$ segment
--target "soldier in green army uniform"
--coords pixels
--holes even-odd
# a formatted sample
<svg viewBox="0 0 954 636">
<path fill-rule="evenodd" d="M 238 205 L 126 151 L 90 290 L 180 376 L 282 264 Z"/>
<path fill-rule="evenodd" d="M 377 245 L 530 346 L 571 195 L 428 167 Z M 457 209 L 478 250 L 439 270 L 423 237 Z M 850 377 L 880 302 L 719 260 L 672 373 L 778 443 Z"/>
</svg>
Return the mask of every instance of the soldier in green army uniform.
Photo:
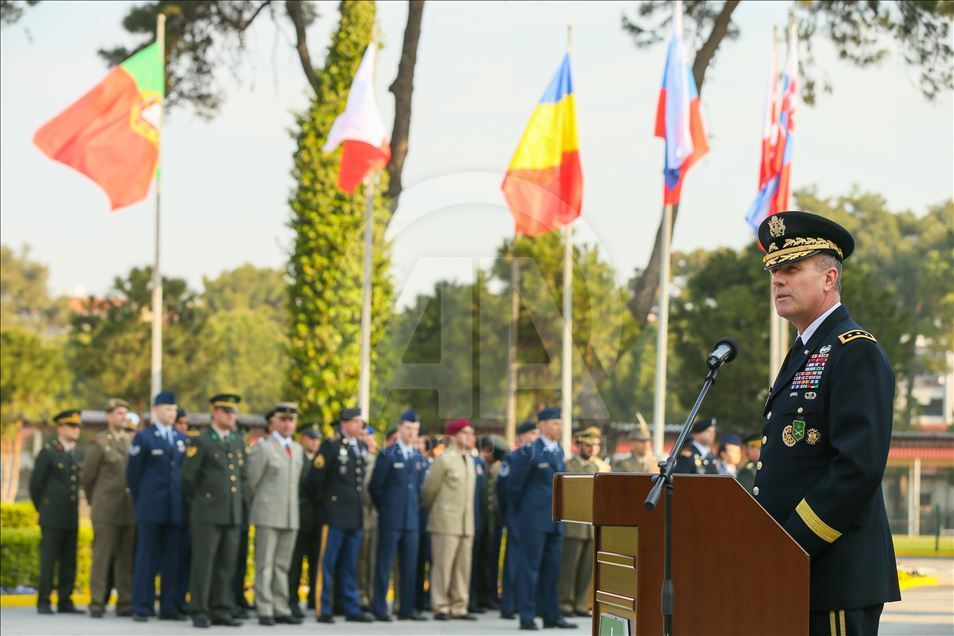
<svg viewBox="0 0 954 636">
<path fill-rule="evenodd" d="M 242 622 L 233 617 L 234 605 L 231 582 L 235 570 L 242 516 L 242 476 L 244 471 L 245 451 L 241 436 L 236 433 L 237 405 L 242 398 L 233 394 L 219 394 L 212 397 L 211 426 L 198 436 L 191 439 L 182 471 L 183 490 L 192 501 L 191 524 L 193 552 L 202 558 L 192 558 L 190 584 L 190 610 L 194 627 L 206 628 L 211 625 L 240 626 Z"/>
<path fill-rule="evenodd" d="M 371 496 L 364 497 L 362 519 L 363 533 L 358 562 L 358 586 L 359 604 L 364 611 L 369 612 L 371 609 L 378 538 L 378 511 L 372 502 Z M 360 439 L 368 448 L 366 468 L 363 479 L 364 492 L 368 492 L 368 486 L 378 454 L 378 447 L 374 427 L 365 422 L 365 427 Z"/>
<path fill-rule="evenodd" d="M 594 533 L 592 525 L 586 524 L 566 523 L 564 527 L 564 538 L 558 587 L 558 594 L 560 611 L 564 615 L 589 616 L 590 588 L 593 566 L 593 547 Z M 601 433 L 599 428 L 592 426 L 579 433 L 576 438 L 578 449 L 566 462 L 565 467 L 567 473 L 579 473 L 594 474 L 600 472 L 610 472 L 610 466 L 599 457 Z"/>
<path fill-rule="evenodd" d="M 761 468 L 760 456 L 761 452 L 762 440 L 761 435 L 757 433 L 753 433 L 743 438 L 743 449 L 747 456 L 747 463 L 737 471 L 736 480 L 751 494 L 753 492 L 757 473 Z"/>
<path fill-rule="evenodd" d="M 40 552 L 40 575 L 38 589 L 37 611 L 41 614 L 52 614 L 50 595 L 53 589 L 53 569 L 58 566 L 57 587 L 57 609 L 59 613 L 84 613 L 74 605 L 71 597 L 76 577 L 76 555 L 77 551 L 80 460 L 77 456 L 76 442 L 80 433 L 81 416 L 79 410 L 64 410 L 53 418 L 57 428 L 57 437 L 41 450 L 36 458 L 29 485 L 30 496 L 39 514 L 39 524 L 41 529 Z"/>
<path fill-rule="evenodd" d="M 132 435 L 124 431 L 129 405 L 122 399 L 112 398 L 107 401 L 105 412 L 107 428 L 98 435 L 87 451 L 83 462 L 81 483 L 91 508 L 91 519 L 94 531 L 92 565 L 90 575 L 90 614 L 94 619 L 103 617 L 105 602 L 111 591 L 109 587 L 110 571 L 112 564 L 112 578 L 118 594 L 116 609 L 117 616 L 132 616 L 133 561 L 135 541 L 135 518 L 132 499 L 126 480 L 128 453 Z"/>
<path fill-rule="evenodd" d="M 648 426 L 644 421 L 640 421 L 631 439 L 631 450 L 630 454 L 613 462 L 612 468 L 613 472 L 644 473 L 658 473 L 658 460 L 650 446 L 651 442 Z"/>
</svg>

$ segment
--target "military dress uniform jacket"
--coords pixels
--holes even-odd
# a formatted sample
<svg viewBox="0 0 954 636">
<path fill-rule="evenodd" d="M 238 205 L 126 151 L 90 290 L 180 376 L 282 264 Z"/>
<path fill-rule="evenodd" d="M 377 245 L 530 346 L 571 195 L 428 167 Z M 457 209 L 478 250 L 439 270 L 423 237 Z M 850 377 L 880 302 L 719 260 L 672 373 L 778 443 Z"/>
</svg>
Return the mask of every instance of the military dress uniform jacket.
<svg viewBox="0 0 954 636">
<path fill-rule="evenodd" d="M 132 524 L 135 520 L 132 498 L 126 479 L 126 471 L 131 435 L 124 432 L 103 431 L 96 436 L 95 440 L 86 450 L 82 468 L 82 487 L 91 506 L 91 520 L 95 523 L 106 523 L 122 525 Z"/>
<path fill-rule="evenodd" d="M 58 438 L 48 443 L 38 454 L 30 477 L 29 488 L 31 499 L 39 514 L 39 525 L 45 528 L 69 530 L 78 530 L 78 511 L 81 464 L 79 458 L 65 450 Z"/>
<path fill-rule="evenodd" d="M 825 319 L 803 348 L 793 351 L 782 368 L 764 406 L 763 442 L 754 493 L 757 500 L 811 556 L 810 604 L 812 612 L 862 608 L 900 599 L 894 551 L 881 488 L 890 443 L 895 380 L 884 351 L 874 337 L 860 329 L 843 305 Z"/>
<path fill-rule="evenodd" d="M 179 525 L 183 523 L 183 497 L 181 475 L 182 464 L 186 454 L 186 436 L 172 428 L 172 445 L 163 437 L 156 425 L 152 424 L 137 433 L 129 447 L 126 474 L 127 484 L 132 495 L 137 522 Z"/>
<path fill-rule="evenodd" d="M 299 504 L 299 527 L 302 532 L 316 532 L 323 523 L 318 512 L 318 504 L 307 484 L 313 465 L 314 457 L 309 458 L 307 454 L 302 447 L 298 455 L 302 458 L 302 469 L 299 478 L 298 498 Z"/>
<path fill-rule="evenodd" d="M 510 473 L 508 479 L 508 500 L 514 511 L 514 517 L 520 530 L 528 529 L 550 533 L 562 531 L 562 523 L 552 521 L 552 484 L 554 474 L 565 471 L 562 449 L 558 447 L 555 451 L 548 451 L 542 437 L 533 443 L 525 445 L 515 452 L 510 464 Z"/>
<path fill-rule="evenodd" d="M 386 530 L 419 531 L 420 513 L 420 492 L 424 480 L 425 470 L 424 460 L 418 450 L 412 450 L 409 457 L 405 458 L 401 448 L 397 443 L 379 452 L 372 473 L 369 486 L 369 493 L 378 511 L 379 529 Z"/>
<path fill-rule="evenodd" d="M 684 444 L 676 461 L 673 471 L 675 473 L 684 474 L 717 475 L 719 472 L 715 458 L 711 452 L 701 453 L 694 443 L 690 440 Z"/>
<path fill-rule="evenodd" d="M 462 536 L 475 536 L 475 521 L 474 510 L 476 487 L 476 473 L 474 459 L 469 453 L 463 453 L 450 446 L 434 459 L 423 485 L 422 492 L 422 501 L 428 512 L 427 530 L 432 533 L 438 533 Z"/>
<path fill-rule="evenodd" d="M 298 497 L 299 483 L 303 464 L 301 447 L 296 441 L 289 444 L 290 454 L 277 439 L 270 436 L 254 445 L 248 453 L 244 483 L 245 495 L 249 510 L 249 524 L 289 530 L 299 528 L 299 501 Z"/>
<path fill-rule="evenodd" d="M 594 474 L 600 472 L 610 472 L 610 467 L 600 457 L 595 457 L 588 460 L 584 460 L 578 455 L 574 453 L 565 463 L 565 472 L 569 473 L 588 474 Z M 568 523 L 564 525 L 564 536 L 567 538 L 588 540 L 594 538 L 594 526 L 591 524 Z"/>
<path fill-rule="evenodd" d="M 211 426 L 198 436 L 191 438 L 186 459 L 182 471 L 182 488 L 192 501 L 190 515 L 192 524 L 209 524 L 231 526 L 242 525 L 243 505 L 242 485 L 245 468 L 245 449 L 241 436 L 233 431 L 226 437 L 221 436 Z"/>
<path fill-rule="evenodd" d="M 368 451 L 366 445 L 355 439 L 348 441 L 339 436 L 322 443 L 313 461 L 313 465 L 308 475 L 307 486 L 314 498 L 320 502 L 320 513 L 324 522 L 332 527 L 344 530 L 361 530 L 363 526 L 364 478 L 367 469 Z"/>
<path fill-rule="evenodd" d="M 655 455 L 651 453 L 643 457 L 631 453 L 620 459 L 613 462 L 612 471 L 622 473 L 645 473 L 658 474 L 659 470 L 658 465 L 658 459 Z"/>
</svg>

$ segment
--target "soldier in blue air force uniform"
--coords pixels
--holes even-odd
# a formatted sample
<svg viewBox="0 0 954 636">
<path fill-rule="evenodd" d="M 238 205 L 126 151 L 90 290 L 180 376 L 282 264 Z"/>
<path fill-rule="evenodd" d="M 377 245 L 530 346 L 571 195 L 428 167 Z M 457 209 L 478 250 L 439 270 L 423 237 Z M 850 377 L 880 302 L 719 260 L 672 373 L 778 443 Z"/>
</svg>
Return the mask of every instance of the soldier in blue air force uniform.
<svg viewBox="0 0 954 636">
<path fill-rule="evenodd" d="M 563 534 L 562 523 L 552 521 L 552 484 L 554 474 L 565 470 L 563 449 L 558 445 L 562 426 L 560 408 L 548 408 L 541 411 L 538 416 L 541 437 L 531 444 L 520 447 L 511 460 L 508 481 L 508 501 L 514 510 L 515 524 L 520 543 L 516 591 L 517 607 L 520 617 L 520 630 L 536 630 L 535 615 L 541 615 L 546 628 L 576 628 L 575 624 L 566 621 L 559 611 L 557 594 Z"/>
<path fill-rule="evenodd" d="M 369 493 L 378 511 L 378 539 L 372 611 L 378 621 L 390 621 L 386 598 L 390 580 L 392 562 L 397 553 L 399 565 L 399 581 L 394 582 L 399 593 L 400 607 L 399 620 L 426 620 L 415 610 L 417 556 L 419 544 L 420 495 L 425 473 L 424 459 L 416 447 L 420 425 L 415 411 L 411 409 L 402 414 L 397 430 L 398 439 L 394 444 L 383 449 L 376 459 L 369 486 Z"/>
<path fill-rule="evenodd" d="M 761 456 L 756 465 L 754 497 L 811 557 L 810 600 L 810 634 L 876 635 L 884 603 L 900 599 L 894 551 L 881 488 L 890 444 L 895 380 L 882 346 L 853 320 L 840 301 L 842 261 L 852 253 L 855 241 L 845 229 L 826 218 L 803 212 L 783 212 L 767 218 L 759 227 L 759 241 L 767 249 L 763 265 L 771 273 L 776 312 L 797 327 L 798 335 L 777 376 L 765 403 Z"/>
<path fill-rule="evenodd" d="M 132 609 L 134 621 L 145 622 L 154 611 L 156 573 L 161 575 L 161 584 L 159 618 L 163 619 L 184 620 L 176 604 L 175 591 L 181 557 L 179 542 L 182 533 L 183 513 L 183 493 L 181 483 L 181 469 L 186 453 L 186 436 L 173 428 L 177 412 L 174 393 L 163 391 L 155 396 L 152 414 L 152 423 L 136 434 L 129 448 L 126 478 L 133 499 L 136 521 L 136 548 L 134 567 Z"/>
</svg>

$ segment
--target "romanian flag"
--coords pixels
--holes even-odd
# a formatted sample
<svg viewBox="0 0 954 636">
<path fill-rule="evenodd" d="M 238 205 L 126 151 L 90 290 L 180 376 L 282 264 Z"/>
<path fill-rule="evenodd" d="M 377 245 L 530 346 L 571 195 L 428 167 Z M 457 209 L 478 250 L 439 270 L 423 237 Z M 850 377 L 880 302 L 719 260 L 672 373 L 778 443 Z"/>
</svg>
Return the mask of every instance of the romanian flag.
<svg viewBox="0 0 954 636">
<path fill-rule="evenodd" d="M 372 42 L 367 48 L 352 83 L 345 109 L 335 120 L 323 149 L 326 153 L 331 152 L 340 145 L 344 145 L 338 175 L 338 188 L 350 194 L 364 178 L 386 166 L 390 158 L 390 149 L 383 122 L 377 108 L 373 83 L 376 46 Z"/>
<path fill-rule="evenodd" d="M 46 155 L 69 166 L 87 176 L 103 188 L 109 198 L 113 210 L 135 203 L 145 198 L 158 165 L 161 116 L 164 96 L 164 65 L 162 44 L 157 42 L 146 47 L 114 68 L 99 84 L 36 132 L 34 142 Z"/>
<path fill-rule="evenodd" d="M 768 92 L 767 109 L 763 131 L 759 184 L 759 193 L 746 215 L 746 220 L 755 235 L 765 217 L 789 209 L 791 164 L 793 151 L 794 120 L 798 87 L 797 32 L 793 26 L 789 33 L 789 45 L 786 71 L 783 77 L 781 98 L 778 98 L 775 76 L 775 57 L 773 52 Z"/>
<path fill-rule="evenodd" d="M 502 189 L 515 220 L 515 233 L 533 236 L 563 227 L 579 216 L 581 211 L 583 182 L 578 150 L 578 139 L 569 53 L 567 54 L 530 118 L 503 182 Z"/>
<path fill-rule="evenodd" d="M 664 184 L 664 204 L 679 204 L 684 175 L 694 163 L 708 152 L 708 142 L 701 116 L 699 95 L 690 66 L 687 62 L 682 41 L 683 28 L 681 0 L 675 3 L 672 33 L 668 48 L 663 80 L 657 105 L 655 135 L 665 139 Z"/>
</svg>

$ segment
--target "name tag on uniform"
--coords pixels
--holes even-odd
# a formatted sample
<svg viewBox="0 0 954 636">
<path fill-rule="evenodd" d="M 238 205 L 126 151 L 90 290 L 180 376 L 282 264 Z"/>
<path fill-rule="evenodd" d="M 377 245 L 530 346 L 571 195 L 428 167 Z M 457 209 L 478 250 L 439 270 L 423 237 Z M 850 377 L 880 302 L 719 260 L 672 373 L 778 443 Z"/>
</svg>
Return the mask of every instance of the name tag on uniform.
<svg viewBox="0 0 954 636">
<path fill-rule="evenodd" d="M 164 453 L 165 452 L 161 449 L 152 449 L 151 454 L 154 455 L 163 455 Z"/>
<path fill-rule="evenodd" d="M 403 462 L 398 462 L 393 465 L 395 469 L 396 468 L 403 468 L 405 467 L 405 463 Z"/>
<path fill-rule="evenodd" d="M 542 463 L 538 463 L 537 467 L 540 468 L 547 468 L 551 465 L 547 462 L 540 462 Z"/>
</svg>

